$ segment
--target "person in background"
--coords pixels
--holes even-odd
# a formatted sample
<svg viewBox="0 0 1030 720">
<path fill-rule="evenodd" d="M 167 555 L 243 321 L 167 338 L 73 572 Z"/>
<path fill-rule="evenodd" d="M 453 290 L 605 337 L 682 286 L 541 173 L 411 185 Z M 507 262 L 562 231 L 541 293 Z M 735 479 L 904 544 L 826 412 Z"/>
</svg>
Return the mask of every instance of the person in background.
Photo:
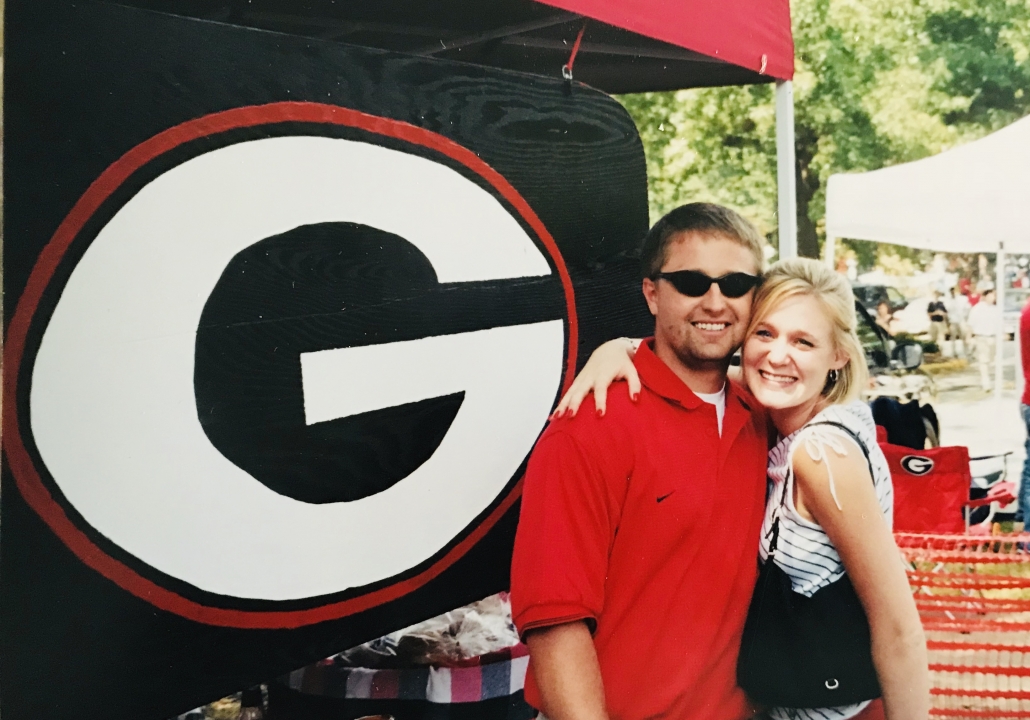
<svg viewBox="0 0 1030 720">
<path fill-rule="evenodd" d="M 1011 287 L 1017 289 L 1025 289 L 1030 288 L 1030 278 L 1025 268 L 1019 268 L 1012 282 Z"/>
<path fill-rule="evenodd" d="M 1018 330 L 1024 386 L 1020 408 L 1027 431 L 1027 438 L 1025 446 L 1027 456 L 1024 462 L 1021 477 L 1019 492 L 1017 519 L 1027 523 L 1030 519 L 1030 300 L 1028 300 L 1021 311 Z"/>
<path fill-rule="evenodd" d="M 980 371 L 982 388 L 986 393 L 992 389 L 990 367 L 995 357 L 996 337 L 1001 325 L 1002 319 L 1000 311 L 995 302 L 995 292 L 992 288 L 984 291 L 978 303 L 971 308 L 968 320 L 974 343 L 977 361 Z"/>
<path fill-rule="evenodd" d="M 967 297 L 972 307 L 979 303 L 986 290 L 994 288 L 990 280 L 980 279 L 975 285 L 971 285 Z"/>
<path fill-rule="evenodd" d="M 960 339 L 962 343 L 962 352 L 967 360 L 973 360 L 970 345 L 970 335 L 967 321 L 970 309 L 969 299 L 959 291 L 957 287 L 951 287 L 950 296 L 945 301 L 949 325 L 949 332 L 952 343 L 952 354 L 958 358 L 958 351 L 955 339 Z"/>
<path fill-rule="evenodd" d="M 878 325 L 890 334 L 893 334 L 892 324 L 894 323 L 894 317 L 889 305 L 886 301 L 881 301 L 877 306 L 875 321 Z"/>
<path fill-rule="evenodd" d="M 930 338 L 930 342 L 935 343 L 943 352 L 943 344 L 947 336 L 948 326 L 948 313 L 940 292 L 935 290 L 933 293 L 932 298 L 927 308 L 927 313 L 930 320 L 930 327 L 929 332 Z"/>
<path fill-rule="evenodd" d="M 968 297 L 972 290 L 972 284 L 970 278 L 964 276 L 959 278 L 956 285 L 958 293 Z"/>
</svg>

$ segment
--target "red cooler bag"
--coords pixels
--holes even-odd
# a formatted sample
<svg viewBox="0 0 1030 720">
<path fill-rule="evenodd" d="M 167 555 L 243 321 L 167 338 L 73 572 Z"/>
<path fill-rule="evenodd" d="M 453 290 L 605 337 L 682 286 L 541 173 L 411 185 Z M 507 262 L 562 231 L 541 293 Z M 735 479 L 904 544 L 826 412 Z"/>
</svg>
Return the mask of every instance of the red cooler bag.
<svg viewBox="0 0 1030 720">
<path fill-rule="evenodd" d="M 894 532 L 933 533 L 965 533 L 964 505 L 969 501 L 971 478 L 968 448 L 961 446 L 941 447 L 925 450 L 916 450 L 902 446 L 881 442 L 880 446 L 888 460 L 894 488 Z"/>
</svg>

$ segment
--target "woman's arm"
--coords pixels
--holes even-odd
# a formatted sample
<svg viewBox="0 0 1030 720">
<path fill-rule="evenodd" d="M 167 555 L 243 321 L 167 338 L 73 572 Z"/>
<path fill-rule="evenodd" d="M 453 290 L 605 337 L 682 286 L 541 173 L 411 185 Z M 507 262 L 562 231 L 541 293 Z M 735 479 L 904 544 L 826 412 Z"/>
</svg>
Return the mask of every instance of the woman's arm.
<svg viewBox="0 0 1030 720">
<path fill-rule="evenodd" d="M 870 624 L 873 658 L 882 691 L 887 720 L 926 720 L 929 712 L 929 677 L 925 637 L 899 552 L 880 508 L 864 454 L 852 441 L 845 441 L 848 454 L 841 457 L 829 449 L 825 460 L 814 460 L 801 448 L 793 455 L 796 493 L 795 505 L 800 513 L 818 522 L 835 546 L 865 611 Z M 831 493 L 827 463 L 832 471 L 839 505 Z"/>
<path fill-rule="evenodd" d="M 597 413 L 602 416 L 605 412 L 607 388 L 616 380 L 623 379 L 627 381 L 631 399 L 636 400 L 641 388 L 639 377 L 633 364 L 632 359 L 640 342 L 639 339 L 618 338 L 609 341 L 596 348 L 559 403 L 552 416 L 556 418 L 564 415 L 567 411 L 574 416 L 587 395 L 593 391 Z"/>
</svg>

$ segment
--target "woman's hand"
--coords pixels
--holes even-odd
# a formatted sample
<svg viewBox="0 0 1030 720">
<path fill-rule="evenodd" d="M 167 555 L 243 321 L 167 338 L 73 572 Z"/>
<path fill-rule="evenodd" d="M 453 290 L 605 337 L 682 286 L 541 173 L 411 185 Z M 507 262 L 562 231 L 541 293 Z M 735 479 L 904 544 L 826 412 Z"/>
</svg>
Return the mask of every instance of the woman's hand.
<svg viewBox="0 0 1030 720">
<path fill-rule="evenodd" d="M 606 408 L 606 396 L 608 387 L 617 380 L 626 380 L 631 399 L 636 401 L 641 388 L 640 379 L 632 360 L 640 341 L 623 338 L 619 338 L 609 341 L 596 348 L 579 374 L 563 397 L 551 417 L 558 418 L 568 413 L 573 417 L 587 395 L 593 391 L 595 404 L 598 415 L 603 415 Z"/>
</svg>

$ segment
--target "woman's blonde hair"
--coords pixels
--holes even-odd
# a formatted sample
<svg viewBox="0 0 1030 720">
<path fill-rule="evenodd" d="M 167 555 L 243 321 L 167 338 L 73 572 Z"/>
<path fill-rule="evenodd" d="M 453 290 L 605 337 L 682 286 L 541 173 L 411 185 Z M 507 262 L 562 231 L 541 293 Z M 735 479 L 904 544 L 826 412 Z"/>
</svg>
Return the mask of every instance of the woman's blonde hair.
<svg viewBox="0 0 1030 720">
<path fill-rule="evenodd" d="M 800 296 L 814 297 L 823 308 L 832 328 L 832 339 L 835 349 L 847 356 L 848 361 L 837 373 L 836 382 L 828 382 L 822 393 L 830 403 L 839 404 L 855 399 L 868 382 L 869 375 L 864 352 L 856 330 L 855 298 L 848 281 L 823 263 L 812 259 L 799 258 L 777 262 L 767 272 L 763 283 L 756 293 L 750 323 L 745 336 L 749 338 L 774 308 L 789 298 Z"/>
</svg>

